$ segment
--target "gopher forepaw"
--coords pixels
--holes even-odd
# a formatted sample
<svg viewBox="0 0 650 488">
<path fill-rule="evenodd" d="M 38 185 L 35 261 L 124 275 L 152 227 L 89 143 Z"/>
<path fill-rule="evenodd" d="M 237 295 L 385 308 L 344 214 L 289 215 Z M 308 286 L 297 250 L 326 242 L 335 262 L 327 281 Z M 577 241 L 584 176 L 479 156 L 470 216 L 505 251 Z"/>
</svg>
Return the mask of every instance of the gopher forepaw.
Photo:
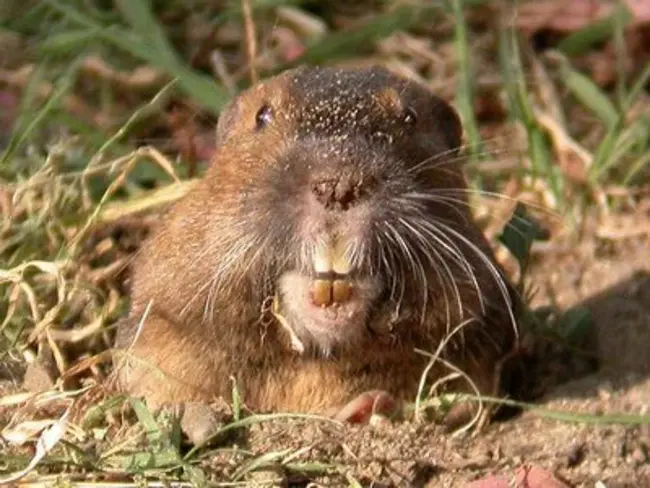
<svg viewBox="0 0 650 488">
<path fill-rule="evenodd" d="M 398 402 L 387 392 L 380 390 L 371 390 L 361 394 L 348 403 L 333 416 L 336 420 L 354 423 L 367 423 L 373 415 L 380 415 L 388 417 L 392 416 L 398 410 L 399 406 Z"/>
</svg>

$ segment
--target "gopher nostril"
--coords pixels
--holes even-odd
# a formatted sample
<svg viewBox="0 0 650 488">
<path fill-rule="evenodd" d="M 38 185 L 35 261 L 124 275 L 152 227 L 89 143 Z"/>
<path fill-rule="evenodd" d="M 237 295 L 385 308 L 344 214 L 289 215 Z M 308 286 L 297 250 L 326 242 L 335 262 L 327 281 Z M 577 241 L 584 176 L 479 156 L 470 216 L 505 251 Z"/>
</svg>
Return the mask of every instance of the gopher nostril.
<svg viewBox="0 0 650 488">
<path fill-rule="evenodd" d="M 333 181 L 320 181 L 312 185 L 312 191 L 320 203 L 327 206 L 328 202 L 333 199 L 335 184 L 337 184 Z"/>
<path fill-rule="evenodd" d="M 347 210 L 356 204 L 361 195 L 361 185 L 358 183 L 354 184 L 348 179 L 331 179 L 317 182 L 312 185 L 312 191 L 320 203 L 328 210 Z"/>
</svg>

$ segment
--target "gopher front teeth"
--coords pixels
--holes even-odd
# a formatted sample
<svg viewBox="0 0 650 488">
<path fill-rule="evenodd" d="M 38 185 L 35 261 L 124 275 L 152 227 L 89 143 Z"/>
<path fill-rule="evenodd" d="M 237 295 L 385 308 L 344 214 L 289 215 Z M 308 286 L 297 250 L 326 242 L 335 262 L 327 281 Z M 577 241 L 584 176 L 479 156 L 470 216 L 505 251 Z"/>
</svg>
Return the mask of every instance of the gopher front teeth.
<svg viewBox="0 0 650 488">
<path fill-rule="evenodd" d="M 346 275 L 351 272 L 352 268 L 346 252 L 346 247 L 342 240 L 317 247 L 313 257 L 314 270 L 318 274 L 327 274 L 333 272 L 342 275 Z"/>
<path fill-rule="evenodd" d="M 336 303 L 343 303 L 351 299 L 353 287 L 351 283 L 347 278 L 352 269 L 350 262 L 345 251 L 345 247 L 340 239 L 336 242 L 317 247 L 313 257 L 313 262 L 316 278 L 313 282 L 310 292 L 311 298 L 314 304 L 319 306 L 326 307 Z"/>
<path fill-rule="evenodd" d="M 332 257 L 331 248 L 328 246 L 318 246 L 314 254 L 313 259 L 314 269 L 317 274 L 329 274 L 332 270 Z"/>
<path fill-rule="evenodd" d="M 336 274 L 343 275 L 347 275 L 352 271 L 352 267 L 350 262 L 346 251 L 346 247 L 340 239 L 333 248 L 332 259 L 332 269 Z"/>
<path fill-rule="evenodd" d="M 343 303 L 349 300 L 352 296 L 353 286 L 348 280 L 340 279 L 331 280 L 329 279 L 316 279 L 313 283 L 310 291 L 311 298 L 314 304 L 318 306 L 326 307 L 336 303 Z"/>
<path fill-rule="evenodd" d="M 312 291 L 312 299 L 315 304 L 321 306 L 329 306 L 332 302 L 332 282 L 329 280 L 318 279 L 313 282 L 311 293 Z"/>
<path fill-rule="evenodd" d="M 351 298 L 352 292 L 352 284 L 347 280 L 338 279 L 333 282 L 332 291 L 332 297 L 334 302 L 338 303 L 342 303 L 347 301 Z"/>
</svg>

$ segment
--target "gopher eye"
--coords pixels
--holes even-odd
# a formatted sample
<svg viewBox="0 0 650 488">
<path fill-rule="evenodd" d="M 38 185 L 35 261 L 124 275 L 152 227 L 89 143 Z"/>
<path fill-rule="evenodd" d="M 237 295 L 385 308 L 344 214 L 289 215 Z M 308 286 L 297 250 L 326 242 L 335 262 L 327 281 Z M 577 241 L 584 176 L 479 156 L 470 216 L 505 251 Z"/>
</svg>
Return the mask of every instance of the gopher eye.
<svg viewBox="0 0 650 488">
<path fill-rule="evenodd" d="M 270 124 L 273 119 L 273 113 L 271 107 L 267 105 L 263 105 L 258 111 L 255 118 L 256 126 L 256 130 L 260 130 L 264 128 L 269 124 Z"/>
<path fill-rule="evenodd" d="M 403 122 L 408 125 L 414 125 L 417 121 L 417 115 L 413 108 L 407 108 L 405 113 L 403 117 Z"/>
</svg>

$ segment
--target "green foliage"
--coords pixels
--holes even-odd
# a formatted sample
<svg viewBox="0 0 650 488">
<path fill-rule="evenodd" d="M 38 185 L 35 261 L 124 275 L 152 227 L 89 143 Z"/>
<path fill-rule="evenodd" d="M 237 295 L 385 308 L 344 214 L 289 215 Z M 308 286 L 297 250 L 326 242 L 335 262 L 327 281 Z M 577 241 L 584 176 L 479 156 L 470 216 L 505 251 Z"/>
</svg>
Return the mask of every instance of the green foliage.
<svg viewBox="0 0 650 488">
<path fill-rule="evenodd" d="M 453 11 L 455 23 L 455 39 L 456 51 L 458 56 L 459 78 L 459 85 L 456 98 L 457 105 L 467 136 L 470 158 L 470 162 L 475 162 L 477 158 L 481 153 L 481 143 L 480 136 L 476 119 L 474 115 L 473 104 L 474 90 L 473 83 L 474 75 L 472 71 L 472 65 L 469 56 L 469 42 L 463 8 L 463 2 L 460 0 L 453 0 Z"/>
<path fill-rule="evenodd" d="M 558 43 L 558 49 L 566 55 L 573 56 L 584 54 L 598 44 L 611 38 L 619 26 L 627 24 L 633 17 L 626 5 L 618 4 L 609 15 L 602 19 L 587 25 L 581 29 L 568 35 Z"/>
<path fill-rule="evenodd" d="M 522 270 L 523 275 L 527 267 L 530 249 L 534 241 L 541 238 L 543 234 L 542 230 L 538 223 L 527 213 L 525 205 L 518 203 L 511 218 L 498 238 L 506 247 L 517 260 Z"/>
</svg>

